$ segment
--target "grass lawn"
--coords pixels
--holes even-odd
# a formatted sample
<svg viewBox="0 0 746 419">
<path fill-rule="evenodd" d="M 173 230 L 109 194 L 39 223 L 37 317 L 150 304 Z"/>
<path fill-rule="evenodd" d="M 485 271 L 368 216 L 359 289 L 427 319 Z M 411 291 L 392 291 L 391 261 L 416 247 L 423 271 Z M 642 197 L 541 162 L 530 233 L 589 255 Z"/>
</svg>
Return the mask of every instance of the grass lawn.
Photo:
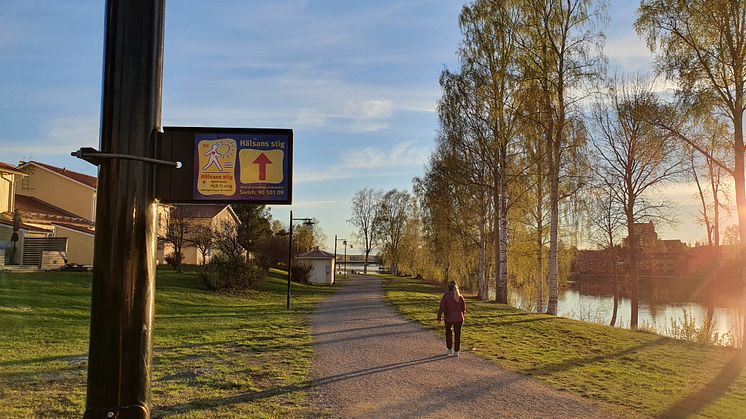
<svg viewBox="0 0 746 419">
<path fill-rule="evenodd" d="M 293 309 L 285 310 L 285 274 L 272 273 L 253 290 L 241 295 L 216 294 L 205 290 L 194 272 L 180 273 L 159 269 L 156 282 L 156 314 L 154 326 L 153 417 L 298 417 L 321 414 L 306 392 L 312 357 L 309 314 L 322 298 L 332 292 L 331 288 L 293 284 Z M 80 417 L 84 411 L 89 325 L 91 273 L 0 274 L 0 417 Z"/>
<path fill-rule="evenodd" d="M 529 375 L 556 388 L 608 403 L 622 415 L 636 417 L 688 417 L 746 418 L 746 376 L 743 353 L 730 349 L 702 345 L 644 333 L 518 310 L 505 305 L 467 300 L 467 314 L 462 337 L 463 348 L 507 369 Z M 398 308 L 403 315 L 431 329 L 439 328 L 435 320 L 438 305 L 443 288 L 421 280 L 386 277 L 385 288 L 387 301 Z"/>
</svg>

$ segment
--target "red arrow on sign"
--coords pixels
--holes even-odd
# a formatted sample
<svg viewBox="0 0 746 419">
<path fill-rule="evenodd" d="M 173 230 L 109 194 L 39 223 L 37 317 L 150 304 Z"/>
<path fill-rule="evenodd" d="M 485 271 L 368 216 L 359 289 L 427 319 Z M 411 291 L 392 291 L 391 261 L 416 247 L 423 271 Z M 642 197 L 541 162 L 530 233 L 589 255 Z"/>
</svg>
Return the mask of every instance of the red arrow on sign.
<svg viewBox="0 0 746 419">
<path fill-rule="evenodd" d="M 259 166 L 259 180 L 266 180 L 266 165 L 271 164 L 272 164 L 272 161 L 263 153 L 261 153 L 253 162 L 253 164 L 258 164 Z"/>
</svg>

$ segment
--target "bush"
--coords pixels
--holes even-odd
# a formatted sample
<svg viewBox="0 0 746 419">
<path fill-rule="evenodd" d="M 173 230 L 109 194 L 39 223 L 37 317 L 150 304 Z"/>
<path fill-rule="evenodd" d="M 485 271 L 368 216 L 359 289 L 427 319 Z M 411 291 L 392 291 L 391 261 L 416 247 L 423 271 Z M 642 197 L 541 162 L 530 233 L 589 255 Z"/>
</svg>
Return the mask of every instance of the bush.
<svg viewBox="0 0 746 419">
<path fill-rule="evenodd" d="M 308 283 L 309 279 L 309 275 L 312 267 L 308 265 L 292 265 L 292 279 L 298 282 L 304 283 Z"/>
<path fill-rule="evenodd" d="M 249 287 L 258 280 L 263 277 L 262 271 L 246 262 L 245 258 L 241 256 L 228 256 L 219 254 L 212 257 L 210 261 L 201 269 L 200 276 L 203 281 L 208 288 L 214 290 L 238 290 L 245 289 Z"/>
<path fill-rule="evenodd" d="M 176 269 L 180 267 L 181 263 L 183 260 L 183 255 L 179 253 L 178 258 L 175 253 L 168 254 L 170 255 L 165 256 L 165 260 L 168 265 L 174 269 Z"/>
</svg>

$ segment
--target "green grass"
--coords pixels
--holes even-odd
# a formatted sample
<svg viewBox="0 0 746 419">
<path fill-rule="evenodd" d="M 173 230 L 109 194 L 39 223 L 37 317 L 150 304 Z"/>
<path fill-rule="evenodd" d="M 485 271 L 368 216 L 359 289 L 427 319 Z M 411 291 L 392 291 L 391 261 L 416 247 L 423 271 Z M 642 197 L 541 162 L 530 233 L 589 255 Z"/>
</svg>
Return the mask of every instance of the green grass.
<svg viewBox="0 0 746 419">
<path fill-rule="evenodd" d="M 204 290 L 195 273 L 178 273 L 159 269 L 156 282 L 156 314 L 154 326 L 153 379 L 152 388 L 154 417 L 302 417 L 322 413 L 309 398 L 307 392 L 312 352 L 309 317 L 316 303 L 331 292 L 331 288 L 293 284 L 292 310 L 285 310 L 286 277 L 278 272 L 272 273 L 252 290 L 239 295 L 218 294 Z M 88 343 L 91 277 L 88 273 L 56 273 L 12 274 L 0 273 L 0 417 L 80 417 L 84 409 Z"/>
<path fill-rule="evenodd" d="M 553 387 L 606 403 L 619 414 L 635 417 L 685 417 L 689 416 L 727 418 L 746 417 L 746 373 L 743 353 L 732 349 L 702 345 L 668 338 L 652 334 L 622 329 L 518 310 L 508 306 L 467 299 L 467 313 L 462 340 L 462 347 L 498 365 L 539 379 Z M 420 280 L 389 277 L 385 281 L 386 300 L 398 308 L 403 315 L 431 329 L 438 329 L 435 319 L 442 287 Z"/>
</svg>

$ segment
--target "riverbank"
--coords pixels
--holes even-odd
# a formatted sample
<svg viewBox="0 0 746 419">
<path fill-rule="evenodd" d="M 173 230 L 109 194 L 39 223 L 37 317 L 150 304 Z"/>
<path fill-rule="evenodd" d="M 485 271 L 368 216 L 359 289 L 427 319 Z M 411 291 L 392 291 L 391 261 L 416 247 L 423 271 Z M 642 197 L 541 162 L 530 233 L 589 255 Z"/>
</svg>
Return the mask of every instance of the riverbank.
<svg viewBox="0 0 746 419">
<path fill-rule="evenodd" d="M 502 367 L 536 378 L 556 388 L 608 403 L 618 409 L 619 414 L 635 417 L 684 417 L 691 415 L 706 417 L 746 417 L 746 376 L 743 353 L 732 349 L 709 346 L 669 338 L 653 334 L 621 329 L 574 320 L 522 311 L 505 305 L 467 300 L 468 310 L 464 330 L 462 347 Z M 434 330 L 441 330 L 434 319 L 442 290 L 438 285 L 419 280 L 387 276 L 384 287 L 387 301 L 398 309 L 406 317 Z"/>
<path fill-rule="evenodd" d="M 158 270 L 156 285 L 153 365 L 153 417 L 301 417 L 319 414 L 317 406 L 306 396 L 312 353 L 309 316 L 318 302 L 334 290 L 330 287 L 314 287 L 293 283 L 292 310 L 285 310 L 285 275 L 273 272 L 253 290 L 237 295 L 218 294 L 205 290 L 194 272 L 177 273 L 169 270 Z M 84 411 L 89 325 L 91 273 L 42 272 L 30 274 L 0 274 L 0 417 L 80 417 Z"/>
</svg>

